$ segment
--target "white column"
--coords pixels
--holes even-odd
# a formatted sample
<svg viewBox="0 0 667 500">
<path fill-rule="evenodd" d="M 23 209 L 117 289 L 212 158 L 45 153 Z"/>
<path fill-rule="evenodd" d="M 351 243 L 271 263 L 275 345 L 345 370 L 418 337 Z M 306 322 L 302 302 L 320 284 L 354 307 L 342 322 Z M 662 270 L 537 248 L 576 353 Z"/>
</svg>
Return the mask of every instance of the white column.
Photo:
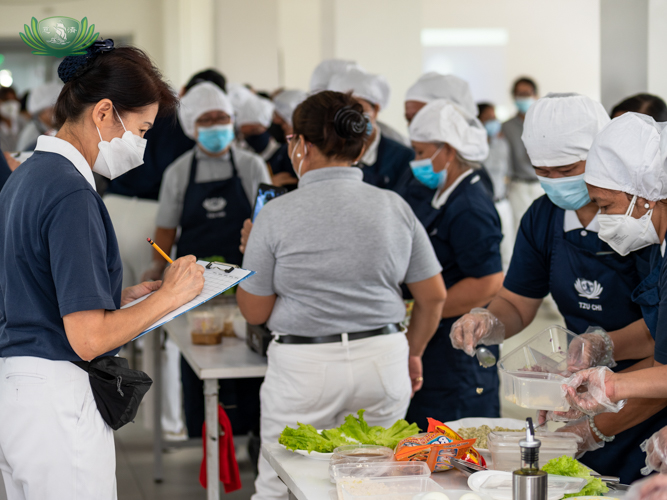
<svg viewBox="0 0 667 500">
<path fill-rule="evenodd" d="M 667 98 L 667 67 L 664 62 L 665 47 L 667 47 L 667 0 L 649 0 L 648 25 L 648 92 L 659 95 L 664 99 Z"/>
</svg>

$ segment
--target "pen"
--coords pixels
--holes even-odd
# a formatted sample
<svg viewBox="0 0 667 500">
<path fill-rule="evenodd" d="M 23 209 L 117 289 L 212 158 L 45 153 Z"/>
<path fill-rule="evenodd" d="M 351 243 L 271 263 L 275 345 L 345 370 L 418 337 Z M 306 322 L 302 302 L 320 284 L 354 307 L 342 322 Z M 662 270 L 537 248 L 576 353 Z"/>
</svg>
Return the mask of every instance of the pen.
<svg viewBox="0 0 667 500">
<path fill-rule="evenodd" d="M 173 263 L 172 259 L 149 237 L 150 238 L 147 238 L 148 243 L 152 245 L 159 254 L 161 255 L 171 264 Z"/>
</svg>

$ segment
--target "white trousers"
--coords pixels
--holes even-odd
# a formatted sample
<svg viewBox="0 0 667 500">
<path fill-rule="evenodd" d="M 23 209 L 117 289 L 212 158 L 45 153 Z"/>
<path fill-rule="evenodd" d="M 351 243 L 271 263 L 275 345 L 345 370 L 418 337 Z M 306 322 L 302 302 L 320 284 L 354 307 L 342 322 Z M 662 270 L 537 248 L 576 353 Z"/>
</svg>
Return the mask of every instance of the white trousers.
<svg viewBox="0 0 667 500">
<path fill-rule="evenodd" d="M 104 197 L 104 201 L 111 218 L 117 238 L 123 266 L 123 287 L 133 286 L 141 281 L 141 277 L 151 264 L 153 248 L 146 242 L 146 237 L 153 237 L 155 233 L 158 202 L 155 201 L 110 194 Z M 182 402 L 180 376 L 180 352 L 173 342 L 167 340 L 162 355 L 162 374 L 163 380 L 162 403 L 162 423 L 163 431 L 175 434 L 183 433 L 185 427 L 182 415 Z M 144 338 L 143 346 L 142 369 L 151 377 L 155 376 L 152 342 L 151 338 Z M 144 403 L 144 425 L 150 430 L 153 426 L 153 398 L 145 398 Z"/>
<path fill-rule="evenodd" d="M 503 239 L 500 246 L 501 257 L 502 259 L 503 271 L 507 273 L 512 256 L 515 239 L 514 215 L 513 212 L 512 207 L 508 199 L 504 199 L 495 203 L 495 206 L 501 221 Z"/>
<path fill-rule="evenodd" d="M 87 373 L 72 363 L 31 357 L 0 358 L 0 468 L 9 500 L 117 500 L 115 471 L 116 467 L 113 431 L 102 419 L 93 397 Z"/>
<path fill-rule="evenodd" d="M 508 194 L 508 198 L 512 208 L 515 228 L 514 237 L 517 233 L 523 216 L 535 199 L 545 194 L 539 182 L 525 182 L 514 180 L 510 183 Z"/>
<path fill-rule="evenodd" d="M 408 345 L 404 334 L 398 333 L 349 342 L 313 345 L 288 345 L 271 342 L 268 353 L 268 370 L 260 392 L 261 404 L 261 443 L 276 443 L 285 426 L 296 427 L 297 421 L 310 424 L 319 429 L 335 427 L 343 423 L 345 416 L 360 409 L 366 409 L 364 417 L 369 424 L 389 427 L 397 420 L 405 416 L 410 401 L 411 387 L 408 370 Z M 267 461 L 260 456 L 259 475 L 255 483 L 256 492 L 251 500 L 287 499 L 287 490 Z"/>
</svg>

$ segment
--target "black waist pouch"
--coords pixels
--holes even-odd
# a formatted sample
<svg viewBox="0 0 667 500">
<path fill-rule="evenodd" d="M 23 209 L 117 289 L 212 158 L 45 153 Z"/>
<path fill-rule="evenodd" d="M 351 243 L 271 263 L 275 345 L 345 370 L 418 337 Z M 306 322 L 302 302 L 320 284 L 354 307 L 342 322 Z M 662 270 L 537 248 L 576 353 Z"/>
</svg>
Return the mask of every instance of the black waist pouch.
<svg viewBox="0 0 667 500">
<path fill-rule="evenodd" d="M 134 419 L 138 411 L 140 403 L 152 384 L 152 379 L 145 373 L 141 371 L 130 369 L 127 359 L 116 357 L 102 357 L 89 362 L 82 361 L 73 363 L 88 372 L 91 387 L 98 410 L 104 420 L 112 429 L 117 430 Z"/>
</svg>

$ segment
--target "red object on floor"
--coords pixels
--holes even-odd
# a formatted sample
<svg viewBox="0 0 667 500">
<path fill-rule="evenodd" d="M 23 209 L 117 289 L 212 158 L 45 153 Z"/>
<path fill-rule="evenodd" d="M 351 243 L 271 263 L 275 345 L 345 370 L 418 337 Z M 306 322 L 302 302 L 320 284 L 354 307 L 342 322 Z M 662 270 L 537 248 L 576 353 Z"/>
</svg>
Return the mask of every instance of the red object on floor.
<svg viewBox="0 0 667 500">
<path fill-rule="evenodd" d="M 229 493 L 242 488 L 237 459 L 236 461 L 232 427 L 229 418 L 220 404 L 218 414 L 220 431 L 218 439 L 219 461 L 219 471 L 220 481 L 223 483 L 225 492 Z M 204 423 L 202 432 L 203 440 L 203 458 L 200 470 L 200 483 L 205 489 L 207 486 L 206 451 L 206 423 Z"/>
</svg>

